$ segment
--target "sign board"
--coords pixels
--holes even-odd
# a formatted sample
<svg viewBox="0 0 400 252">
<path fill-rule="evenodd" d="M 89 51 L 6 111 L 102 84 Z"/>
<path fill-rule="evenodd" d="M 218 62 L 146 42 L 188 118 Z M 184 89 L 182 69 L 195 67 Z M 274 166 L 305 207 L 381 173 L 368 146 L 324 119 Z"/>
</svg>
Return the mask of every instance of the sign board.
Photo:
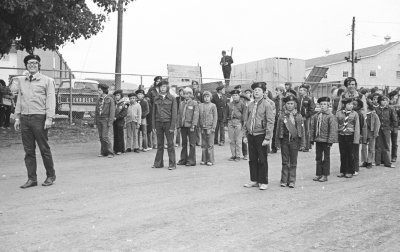
<svg viewBox="0 0 400 252">
<path fill-rule="evenodd" d="M 201 86 L 201 67 L 199 66 L 192 66 L 176 65 L 172 65 L 168 64 L 167 66 L 168 72 L 168 80 L 170 84 L 170 86 L 174 86 L 178 87 L 191 85 L 191 84 L 193 80 L 198 81 Z"/>
<path fill-rule="evenodd" d="M 306 79 L 306 82 L 319 82 L 323 79 L 327 72 L 329 68 L 325 67 L 318 67 L 314 66 L 312 70 Z"/>
</svg>

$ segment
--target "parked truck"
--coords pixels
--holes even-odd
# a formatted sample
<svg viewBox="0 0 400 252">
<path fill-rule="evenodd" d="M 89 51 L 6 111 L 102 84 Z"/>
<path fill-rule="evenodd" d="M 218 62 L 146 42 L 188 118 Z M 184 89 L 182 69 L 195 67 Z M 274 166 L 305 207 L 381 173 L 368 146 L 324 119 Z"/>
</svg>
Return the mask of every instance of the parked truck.
<svg viewBox="0 0 400 252">
<path fill-rule="evenodd" d="M 92 80 L 68 79 L 61 82 L 58 88 L 56 88 L 56 113 L 63 115 L 69 115 L 70 111 L 70 106 L 72 103 L 72 114 L 73 118 L 78 119 L 82 119 L 87 112 L 91 117 L 94 117 L 95 108 L 98 97 L 98 88 L 99 82 Z"/>
</svg>

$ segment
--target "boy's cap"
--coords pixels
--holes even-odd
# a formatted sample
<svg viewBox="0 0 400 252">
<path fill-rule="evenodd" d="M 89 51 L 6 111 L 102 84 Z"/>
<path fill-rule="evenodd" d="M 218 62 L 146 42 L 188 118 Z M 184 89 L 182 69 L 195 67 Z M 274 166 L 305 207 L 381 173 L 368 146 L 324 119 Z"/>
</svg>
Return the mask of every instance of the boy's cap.
<svg viewBox="0 0 400 252">
<path fill-rule="evenodd" d="M 330 102 L 330 98 L 328 97 L 320 97 L 317 101 L 317 103 L 326 102 Z"/>
<path fill-rule="evenodd" d="M 290 101 L 293 101 L 297 103 L 297 98 L 296 97 L 292 95 L 289 95 L 283 98 L 283 102 L 286 103 Z"/>
</svg>

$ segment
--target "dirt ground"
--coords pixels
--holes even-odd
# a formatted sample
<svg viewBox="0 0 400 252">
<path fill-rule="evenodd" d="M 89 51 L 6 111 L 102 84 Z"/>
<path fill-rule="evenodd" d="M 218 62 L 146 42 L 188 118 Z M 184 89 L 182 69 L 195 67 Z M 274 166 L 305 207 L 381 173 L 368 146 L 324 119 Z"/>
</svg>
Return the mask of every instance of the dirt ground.
<svg viewBox="0 0 400 252">
<path fill-rule="evenodd" d="M 48 187 L 39 186 L 23 190 L 18 187 L 26 181 L 22 145 L 17 143 L 0 148 L 0 251 L 400 251 L 400 168 L 375 167 L 371 170 L 361 169 L 360 175 L 352 179 L 341 179 L 336 177 L 339 169 L 339 158 L 337 144 L 333 147 L 331 159 L 331 175 L 327 184 L 312 181 L 315 171 L 315 151 L 299 154 L 296 189 L 279 188 L 281 164 L 280 153 L 269 156 L 269 189 L 265 191 L 244 188 L 243 184 L 249 180 L 248 165 L 247 161 L 233 162 L 227 161 L 230 155 L 228 145 L 216 147 L 216 166 L 179 167 L 174 171 L 150 168 L 155 155 L 155 150 L 145 153 L 130 153 L 111 159 L 97 157 L 99 146 L 97 142 L 79 143 L 52 143 L 57 179 L 54 186 Z M 45 173 L 40 155 L 38 155 L 38 182 L 44 181 Z M 198 146 L 197 157 L 199 163 L 201 152 Z"/>
</svg>

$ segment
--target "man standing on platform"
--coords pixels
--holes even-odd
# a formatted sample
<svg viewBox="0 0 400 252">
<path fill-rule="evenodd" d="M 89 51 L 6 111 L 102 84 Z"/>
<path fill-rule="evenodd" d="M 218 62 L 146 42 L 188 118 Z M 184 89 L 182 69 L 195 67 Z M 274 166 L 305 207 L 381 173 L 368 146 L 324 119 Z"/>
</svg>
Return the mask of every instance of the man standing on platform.
<svg viewBox="0 0 400 252">
<path fill-rule="evenodd" d="M 24 58 L 25 66 L 28 72 L 26 76 L 18 77 L 18 96 L 15 111 L 15 130 L 21 130 L 23 147 L 25 152 L 25 163 L 28 175 L 28 181 L 20 187 L 24 189 L 30 187 L 37 186 L 37 176 L 36 172 L 37 168 L 35 148 L 38 144 L 46 171 L 47 178 L 41 186 L 51 186 L 56 179 L 52 155 L 48 141 L 48 130 L 52 125 L 52 121 L 55 115 L 55 87 L 54 80 L 40 73 L 40 56 L 31 54 Z"/>
<path fill-rule="evenodd" d="M 220 65 L 222 66 L 222 70 L 226 85 L 229 86 L 231 70 L 231 64 L 233 64 L 233 60 L 231 56 L 227 55 L 226 56 L 226 51 L 222 51 L 222 57 L 220 61 Z"/>
<path fill-rule="evenodd" d="M 214 143 L 214 144 L 218 144 L 221 146 L 223 146 L 225 142 L 225 128 L 226 114 L 227 98 L 225 95 L 225 87 L 222 85 L 216 88 L 217 93 L 213 95 L 213 97 L 212 102 L 216 105 L 217 109 L 218 117 L 217 126 L 215 130 Z M 219 140 L 218 142 L 218 135 L 220 135 Z"/>
</svg>

